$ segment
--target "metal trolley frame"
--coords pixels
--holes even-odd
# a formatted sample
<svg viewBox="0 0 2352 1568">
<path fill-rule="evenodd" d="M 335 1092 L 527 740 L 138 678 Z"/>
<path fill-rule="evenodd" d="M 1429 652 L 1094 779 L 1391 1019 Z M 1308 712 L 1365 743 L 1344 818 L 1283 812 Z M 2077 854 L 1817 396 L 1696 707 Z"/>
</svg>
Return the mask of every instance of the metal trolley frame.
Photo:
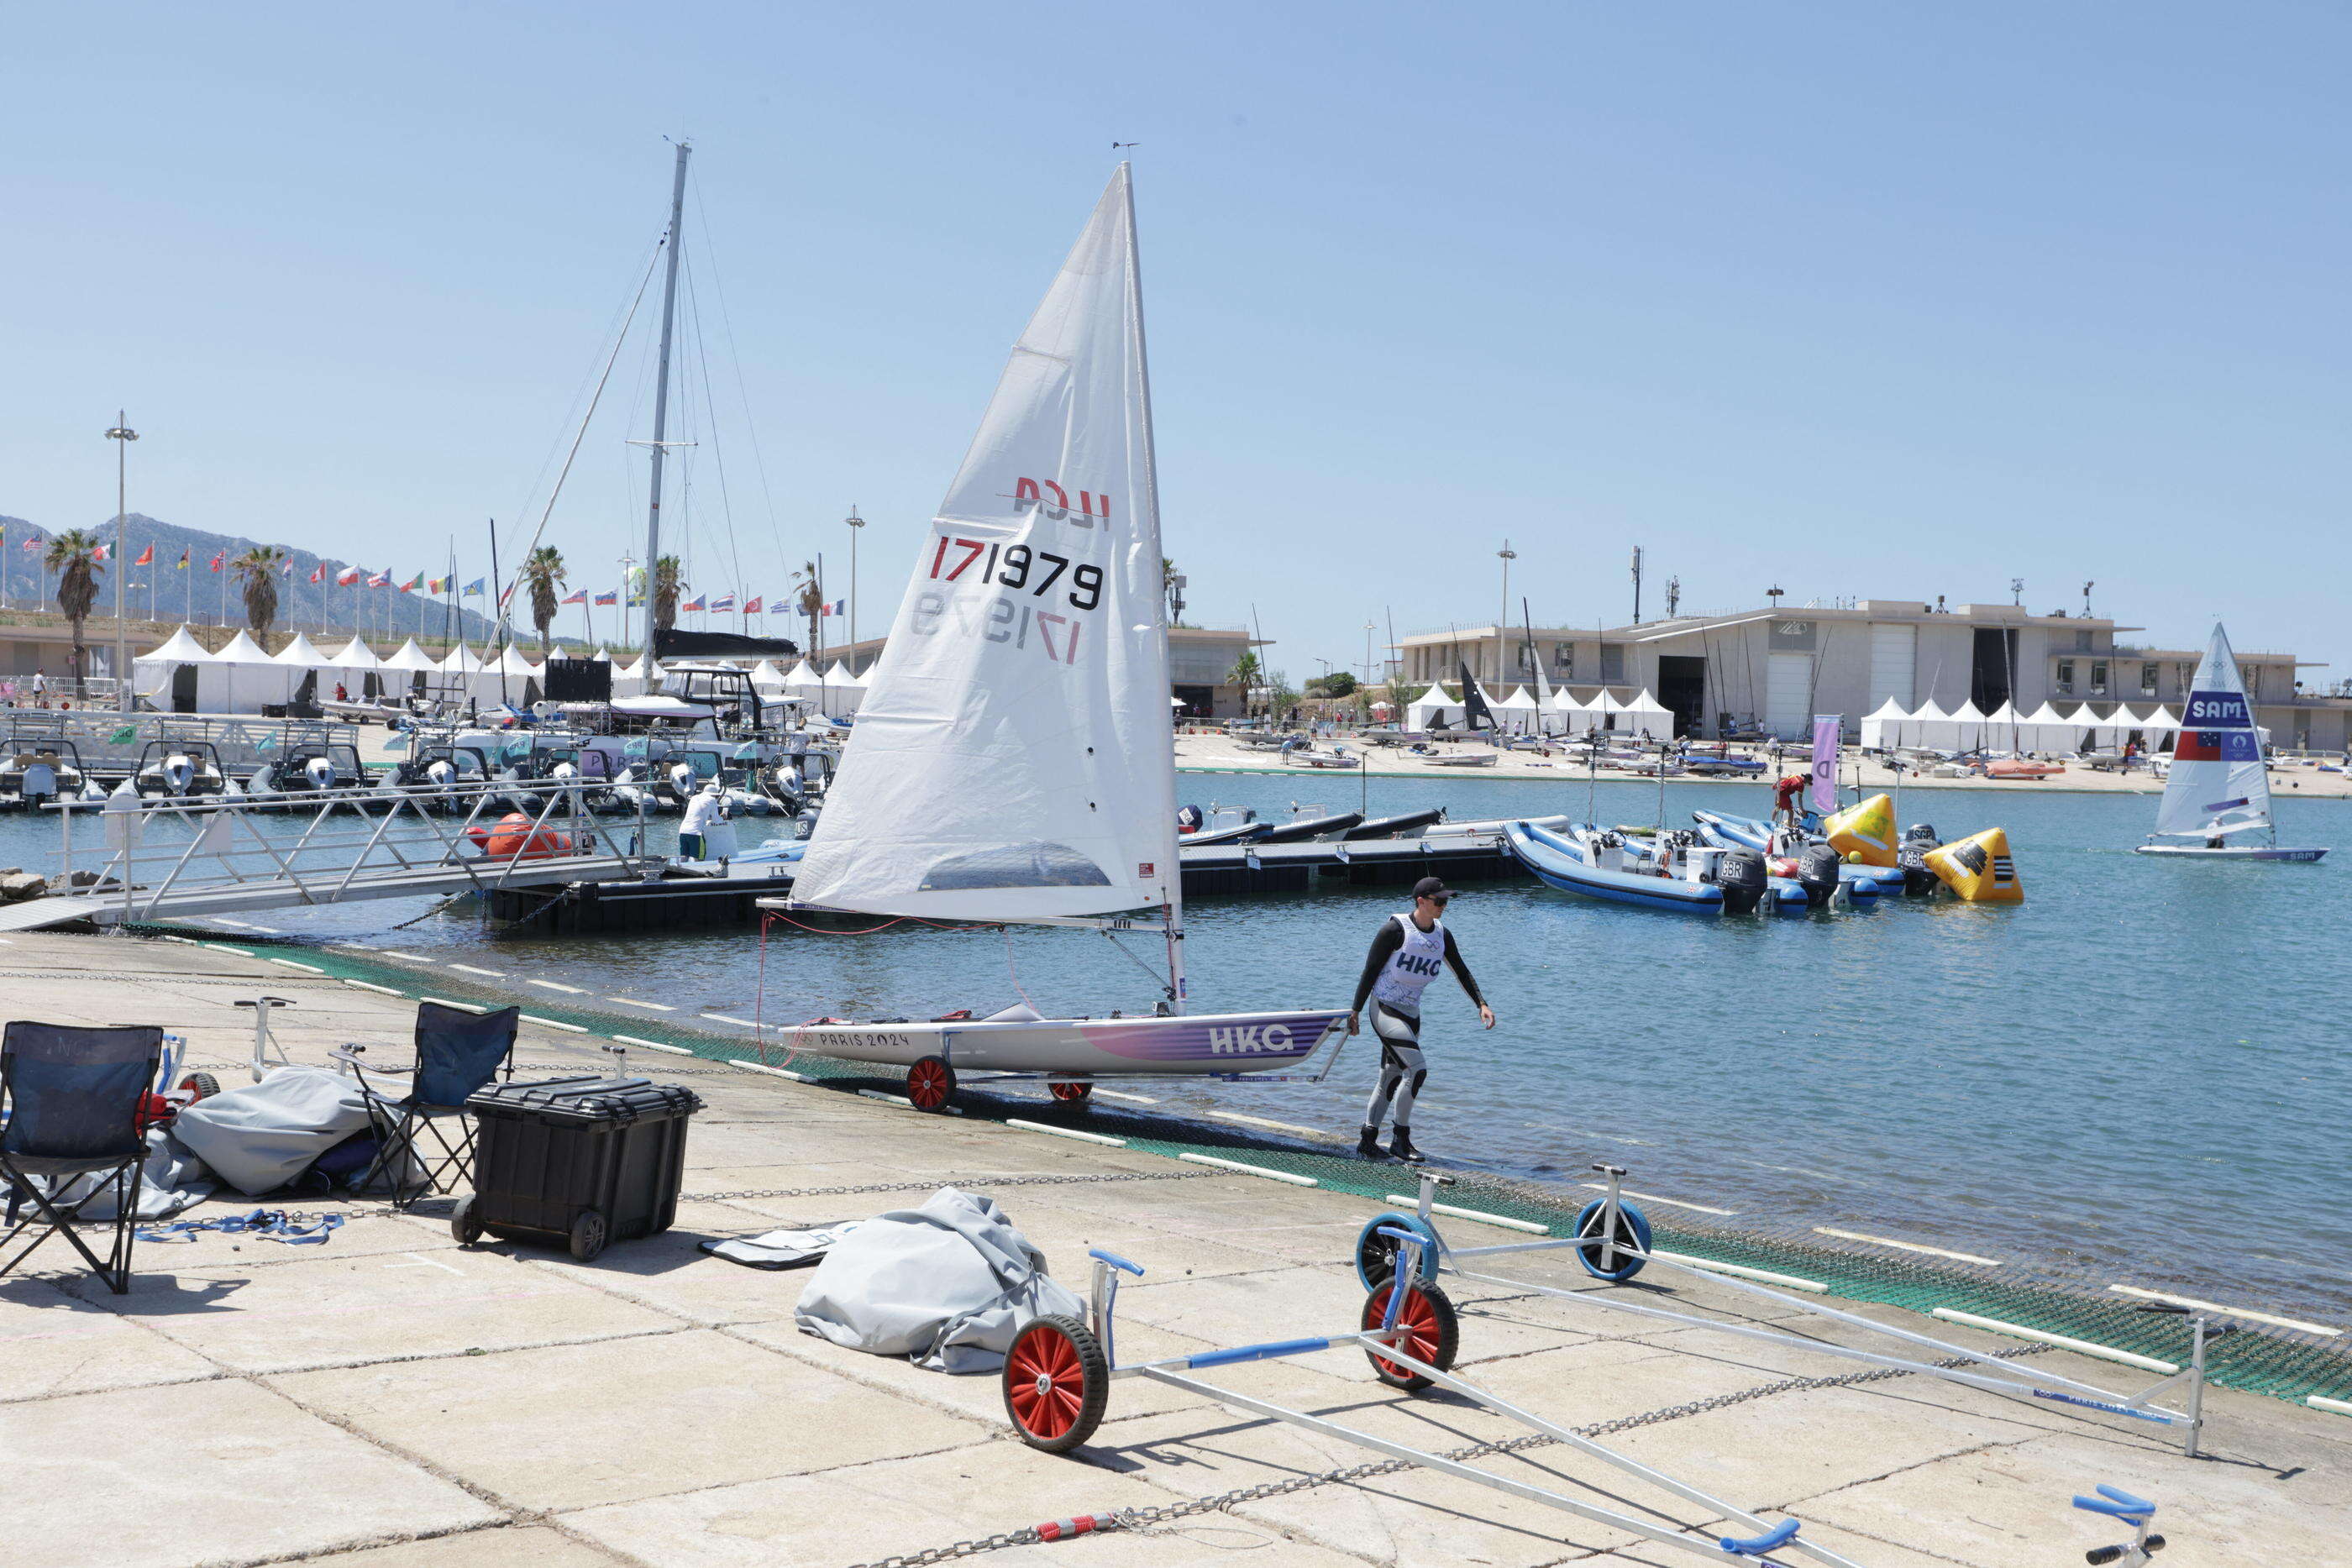
<svg viewBox="0 0 2352 1568">
<path fill-rule="evenodd" d="M 2201 1424 L 2207 1343 L 2236 1329 L 2211 1325 L 2204 1313 L 2159 1302 L 2137 1310 L 2186 1316 L 2192 1329 L 2189 1364 L 2136 1392 L 2119 1392 L 2036 1368 L 1662 1254 L 1652 1247 L 1648 1219 L 1620 1194 L 1623 1167 L 1599 1162 L 1591 1167 L 1604 1177 L 1606 1195 L 1583 1207 L 1571 1237 L 1468 1248 L 1453 1248 L 1438 1230 L 1436 1192 L 1454 1178 L 1423 1168 L 1414 1215 L 1382 1214 L 1369 1223 L 1359 1238 L 1355 1263 L 1367 1283 L 1390 1267 L 1397 1246 L 1391 1239 L 1402 1228 L 1421 1239 L 1415 1253 L 1424 1283 L 1433 1283 L 1441 1274 L 1923 1375 L 1990 1392 L 2109 1413 L 2178 1430 L 2185 1455 L 2196 1458 Z M 1606 1283 L 1622 1283 L 1648 1267 L 1661 1268 L 1972 1364 L 1961 1367 L 1855 1347 L 1773 1328 L 1734 1322 L 1634 1301 L 1594 1290 L 1569 1290 L 1483 1270 L 1480 1260 L 1545 1251 L 1571 1251 L 1587 1273 Z M 2177 1388 L 2186 1389 L 2185 1409 L 2156 1404 L 2155 1399 Z"/>
<path fill-rule="evenodd" d="M 1066 1452 L 1092 1436 L 1103 1415 L 1109 1382 L 1142 1376 L 1203 1396 L 1217 1402 L 1720 1562 L 1770 1562 L 1770 1552 L 1786 1550 L 1835 1568 L 1859 1568 L 1849 1558 L 1801 1538 L 1798 1520 L 1771 1521 L 1510 1403 L 1451 1373 L 1459 1327 L 1451 1301 L 1423 1276 L 1428 1238 L 1414 1229 L 1389 1224 L 1380 1233 L 1404 1263 L 1402 1290 L 1390 1275 L 1372 1281 L 1356 1328 L 1328 1334 L 1270 1342 L 1124 1364 L 1115 1359 L 1114 1315 L 1120 1274 L 1143 1275 L 1143 1268 L 1106 1250 L 1095 1249 L 1087 1322 L 1062 1315 L 1038 1317 L 1024 1327 L 1008 1354 L 1003 1378 L 1006 1411 L 1023 1441 L 1049 1452 Z M 1363 1349 L 1381 1382 L 1409 1392 L 1442 1387 L 1582 1454 L 1641 1479 L 1717 1517 L 1733 1520 L 1758 1532 L 1748 1537 L 1699 1536 L 1211 1384 L 1187 1375 L 1208 1368 L 1351 1347 Z"/>
</svg>

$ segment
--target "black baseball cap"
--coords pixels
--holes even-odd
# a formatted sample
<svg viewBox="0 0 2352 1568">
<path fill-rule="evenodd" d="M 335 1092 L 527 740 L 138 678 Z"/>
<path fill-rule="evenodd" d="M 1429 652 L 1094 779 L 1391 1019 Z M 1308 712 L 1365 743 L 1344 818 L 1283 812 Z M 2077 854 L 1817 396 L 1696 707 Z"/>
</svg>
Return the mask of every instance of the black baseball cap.
<svg viewBox="0 0 2352 1568">
<path fill-rule="evenodd" d="M 1454 894 L 1454 891 L 1444 885 L 1440 878 L 1432 876 L 1421 879 L 1413 887 L 1412 894 L 1415 898 L 1450 899 Z"/>
</svg>

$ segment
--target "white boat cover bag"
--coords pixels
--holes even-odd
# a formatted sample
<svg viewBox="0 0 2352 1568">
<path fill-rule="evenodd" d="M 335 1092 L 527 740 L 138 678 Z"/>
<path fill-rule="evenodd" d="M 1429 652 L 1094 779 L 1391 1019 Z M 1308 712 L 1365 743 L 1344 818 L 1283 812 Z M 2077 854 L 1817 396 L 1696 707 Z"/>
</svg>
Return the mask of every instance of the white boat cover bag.
<svg viewBox="0 0 2352 1568">
<path fill-rule="evenodd" d="M 943 1186 L 919 1208 L 882 1213 L 839 1239 L 817 1267 L 798 1301 L 794 1318 L 803 1331 L 846 1347 L 883 1355 L 904 1356 L 927 1368 L 959 1375 L 999 1372 L 1018 1330 L 1034 1317 L 1054 1313 L 1084 1314 L 1080 1299 L 1047 1275 L 1045 1258 L 1009 1221 L 992 1200 Z"/>
<path fill-rule="evenodd" d="M 226 1183 L 249 1196 L 273 1191 L 296 1178 L 322 1153 L 370 1124 L 362 1094 L 352 1080 L 328 1069 L 289 1065 L 269 1072 L 260 1082 L 223 1091 L 183 1109 L 173 1121 L 173 1134 Z"/>
</svg>

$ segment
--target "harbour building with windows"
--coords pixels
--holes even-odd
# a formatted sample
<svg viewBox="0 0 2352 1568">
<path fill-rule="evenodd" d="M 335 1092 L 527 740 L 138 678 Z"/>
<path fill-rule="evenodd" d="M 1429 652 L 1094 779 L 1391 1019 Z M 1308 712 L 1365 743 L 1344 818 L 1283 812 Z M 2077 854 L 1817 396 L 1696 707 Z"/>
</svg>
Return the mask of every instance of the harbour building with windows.
<svg viewBox="0 0 2352 1568">
<path fill-rule="evenodd" d="M 2100 719 L 2125 704 L 2143 714 L 2159 704 L 2179 714 L 2202 650 L 2149 647 L 2130 640 L 2141 629 L 2088 614 L 2036 614 L 2018 605 L 1939 605 L 1918 601 L 1858 600 L 1600 627 L 1457 626 L 1407 634 L 1392 648 L 1398 682 L 1417 693 L 1434 684 L 1456 684 L 1464 667 L 1496 698 L 1534 683 L 1538 661 L 1547 685 L 1591 703 L 1604 690 L 1622 703 L 1646 691 L 1675 715 L 1677 735 L 1707 739 L 1757 731 L 1794 740 L 1811 732 L 1811 715 L 1838 713 L 1853 738 L 1862 718 L 1889 701 L 1912 711 L 1931 701 L 1948 712 L 1971 702 L 1984 715 L 2008 703 L 2029 714 L 2046 702 L 2071 718 L 2084 705 Z M 2345 750 L 2352 696 L 2320 689 L 2315 664 L 2242 645 L 2235 649 L 2258 718 L 2282 749 Z"/>
</svg>

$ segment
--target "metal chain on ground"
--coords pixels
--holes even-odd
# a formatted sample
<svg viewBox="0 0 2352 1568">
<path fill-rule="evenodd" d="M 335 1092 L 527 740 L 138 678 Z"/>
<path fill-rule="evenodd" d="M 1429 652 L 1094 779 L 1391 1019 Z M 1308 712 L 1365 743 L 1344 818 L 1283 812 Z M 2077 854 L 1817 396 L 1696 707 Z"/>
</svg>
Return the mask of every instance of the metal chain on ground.
<svg viewBox="0 0 2352 1568">
<path fill-rule="evenodd" d="M 968 1186 L 992 1188 L 996 1187 L 1202 1179 L 1220 1175 L 1213 1170 L 1162 1172 L 955 1176 L 863 1185 L 790 1189 L 751 1189 L 680 1193 L 681 1199 L 717 1201 L 739 1199 L 843 1196 L 893 1191 L 919 1190 L 945 1186 Z"/>
<path fill-rule="evenodd" d="M 1151 1507 L 1118 1511 L 1094 1527 L 1097 1531 L 1125 1530 L 1147 1533 L 1165 1522 L 1332 1484 L 1343 1484 L 1415 1469 L 1419 1461 L 1390 1458 Z M 1598 1437 L 1708 1412 L 1785 1393 L 1848 1387 L 1915 1375 L 1906 1369 L 1893 1368 L 1817 1378 L 1789 1378 L 1748 1389 L 1570 1428 L 1580 1437 Z M 1011 1547 L 1039 1543 L 1047 1539 L 1035 1526 L 876 1560 L 856 1568 L 917 1568 Z M 1435 1456 L 1456 1463 L 1557 1445 L 1561 1439 L 1541 1432 L 1516 1438 L 1467 1445 Z M 1995 1359 L 2011 1359 L 2041 1354 L 2050 1347 L 2031 1345 L 1996 1351 Z M 1971 1357 L 1953 1357 L 1933 1364 L 1942 1369 L 1956 1369 L 1970 1364 Z"/>
</svg>

